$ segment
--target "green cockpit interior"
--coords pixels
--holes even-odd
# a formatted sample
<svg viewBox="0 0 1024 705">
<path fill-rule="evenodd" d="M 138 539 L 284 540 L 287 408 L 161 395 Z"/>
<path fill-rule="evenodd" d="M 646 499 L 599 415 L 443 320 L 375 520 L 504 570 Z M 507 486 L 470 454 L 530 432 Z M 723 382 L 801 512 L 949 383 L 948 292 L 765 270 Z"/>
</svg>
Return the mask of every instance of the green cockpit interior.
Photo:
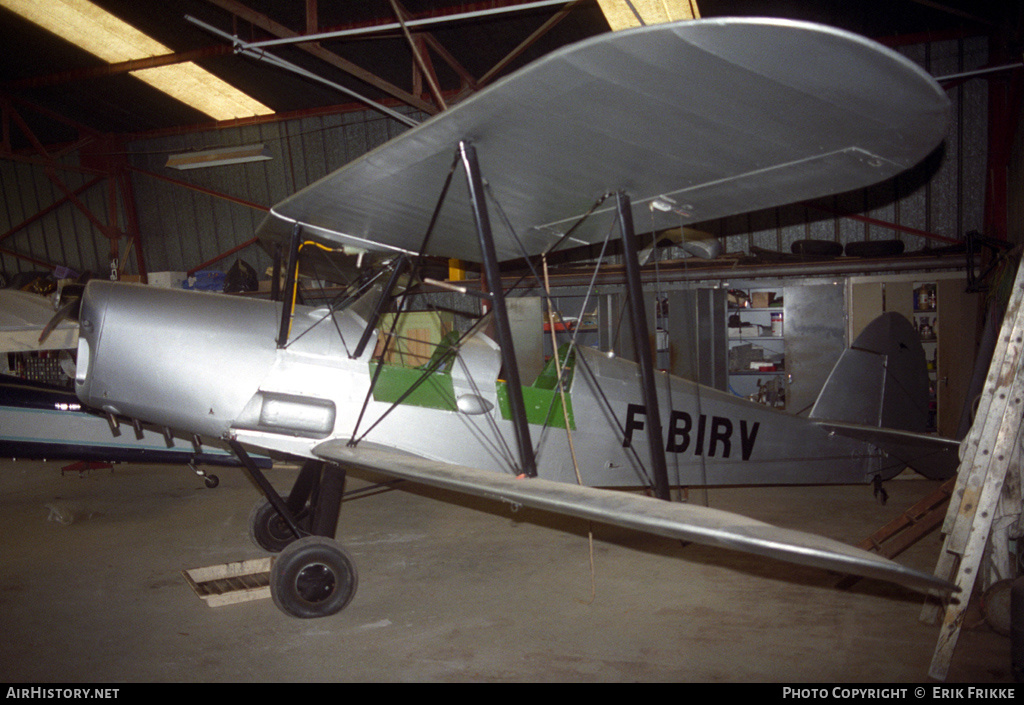
<svg viewBox="0 0 1024 705">
<path fill-rule="evenodd" d="M 445 334 L 424 363 L 424 356 L 394 355 L 382 364 L 380 355 L 376 355 L 369 363 L 375 401 L 450 411 L 458 411 L 458 402 L 452 373 L 456 360 L 460 336 L 457 330 Z M 528 424 L 575 429 L 570 392 L 576 363 L 575 351 L 566 343 L 558 348 L 558 354 L 549 358 L 533 383 L 522 388 Z M 495 397 L 503 419 L 511 418 L 507 382 L 498 378 L 495 388 Z M 559 388 L 559 363 L 566 403 L 564 412 Z M 482 393 L 485 387 L 478 386 Z"/>
</svg>

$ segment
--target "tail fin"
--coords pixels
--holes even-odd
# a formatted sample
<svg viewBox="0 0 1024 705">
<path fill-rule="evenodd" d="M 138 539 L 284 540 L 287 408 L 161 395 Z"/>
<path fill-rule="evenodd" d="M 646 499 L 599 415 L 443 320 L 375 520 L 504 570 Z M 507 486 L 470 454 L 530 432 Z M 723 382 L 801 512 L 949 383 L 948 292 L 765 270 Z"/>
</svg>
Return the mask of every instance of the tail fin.
<svg viewBox="0 0 1024 705">
<path fill-rule="evenodd" d="M 841 357 L 833 369 L 810 413 L 812 419 L 850 423 L 916 432 L 926 432 L 928 425 L 929 381 L 925 356 L 918 333 L 907 319 L 898 313 L 889 312 L 881 315 L 868 325 Z"/>
<path fill-rule="evenodd" d="M 928 375 L 924 352 L 918 334 L 908 320 L 897 313 L 886 313 L 870 323 L 835 365 L 810 414 L 812 419 L 831 432 L 866 442 L 931 479 L 943 479 L 953 476 L 957 472 L 959 442 L 924 434 L 928 426 Z M 891 465 L 878 474 L 883 480 L 898 473 L 902 466 Z"/>
</svg>

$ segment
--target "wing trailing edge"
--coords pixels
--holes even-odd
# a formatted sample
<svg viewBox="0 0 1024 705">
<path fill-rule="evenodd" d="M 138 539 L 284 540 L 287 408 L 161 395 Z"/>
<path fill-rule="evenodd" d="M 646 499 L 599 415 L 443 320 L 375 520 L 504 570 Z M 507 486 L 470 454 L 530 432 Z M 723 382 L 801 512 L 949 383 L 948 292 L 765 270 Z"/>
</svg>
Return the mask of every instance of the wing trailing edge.
<svg viewBox="0 0 1024 705">
<path fill-rule="evenodd" d="M 892 582 L 929 594 L 947 594 L 956 590 L 954 585 L 932 575 L 911 569 L 872 553 L 817 535 L 778 527 L 736 514 L 706 507 L 663 501 L 644 496 L 538 479 L 520 479 L 507 475 L 454 465 L 373 447 L 349 448 L 344 440 L 331 440 L 314 448 L 314 453 L 323 459 L 375 471 L 421 484 L 633 529 L 667 537 L 746 552 L 799 564 Z"/>
</svg>

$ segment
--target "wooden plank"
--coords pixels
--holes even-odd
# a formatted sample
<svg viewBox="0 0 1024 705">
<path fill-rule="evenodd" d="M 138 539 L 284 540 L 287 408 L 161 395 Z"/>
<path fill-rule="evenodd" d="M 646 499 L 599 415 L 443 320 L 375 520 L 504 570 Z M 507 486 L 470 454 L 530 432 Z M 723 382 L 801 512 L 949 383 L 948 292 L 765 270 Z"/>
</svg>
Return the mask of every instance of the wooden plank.
<svg viewBox="0 0 1024 705">
<path fill-rule="evenodd" d="M 942 484 L 937 490 L 913 505 L 897 517 L 857 544 L 859 548 L 877 553 L 887 558 L 892 558 L 901 553 L 940 525 L 945 514 L 946 507 L 956 479 L 950 479 Z M 847 589 L 860 579 L 855 576 L 847 576 L 836 583 L 836 588 Z"/>
<path fill-rule="evenodd" d="M 183 571 L 183 575 L 196 594 L 211 607 L 216 607 L 245 601 L 270 598 L 269 575 L 271 564 L 271 558 L 261 558 L 229 563 Z"/>
</svg>

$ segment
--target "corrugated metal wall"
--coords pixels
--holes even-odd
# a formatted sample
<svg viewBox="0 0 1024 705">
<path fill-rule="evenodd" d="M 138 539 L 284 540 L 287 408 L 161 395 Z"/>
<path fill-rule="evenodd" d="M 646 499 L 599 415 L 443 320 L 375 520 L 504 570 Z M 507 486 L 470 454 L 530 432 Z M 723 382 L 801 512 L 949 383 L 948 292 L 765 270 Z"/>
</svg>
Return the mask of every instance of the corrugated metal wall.
<svg viewBox="0 0 1024 705">
<path fill-rule="evenodd" d="M 266 208 L 403 131 L 404 126 L 375 112 L 361 110 L 218 130 L 139 139 L 127 145 L 130 172 L 147 271 L 187 271 L 252 238 L 264 211 L 149 176 L 149 171 Z M 987 89 L 985 79 L 972 79 L 950 91 L 954 118 L 942 153 L 895 180 L 870 190 L 835 197 L 824 204 L 835 211 L 862 213 L 876 219 L 953 238 L 982 227 L 987 141 Z M 822 239 L 840 242 L 901 238 L 909 251 L 943 243 L 801 206 L 791 206 L 702 224 L 701 228 L 719 235 L 739 235 L 728 240 L 729 251 L 758 247 L 789 252 L 793 240 Z M 79 209 L 67 202 L 0 243 L 0 269 L 6 276 L 43 267 L 43 263 L 108 274 L 110 243 Z M 0 187 L 6 207 L 0 215 L 0 234 L 65 196 L 39 166 L 0 160 Z M 934 75 L 941 76 L 981 67 L 987 60 L 986 38 L 942 41 L 899 49 Z M 187 171 L 165 168 L 168 154 L 251 142 L 267 144 L 274 156 L 271 161 Z M 109 222 L 107 185 L 102 181 L 78 197 L 104 223 Z M 272 260 L 256 245 L 237 253 L 262 273 Z M 62 171 L 60 176 L 72 190 L 86 184 L 92 176 Z M 137 273 L 133 254 L 125 259 L 126 242 L 119 243 L 127 274 Z M 232 255 L 211 267 L 225 271 L 235 261 Z M 3 252 L 4 248 L 20 252 L 41 265 Z M 118 215 L 119 228 L 126 228 L 122 203 Z"/>
<path fill-rule="evenodd" d="M 96 179 L 93 175 L 59 169 L 53 173 L 58 182 L 49 179 L 42 166 L 0 159 L 0 191 L 4 207 L 0 211 L 0 233 L 14 232 L 0 242 L 0 273 L 9 278 L 20 272 L 47 271 L 57 264 L 79 270 L 93 268 L 106 261 L 110 246 L 99 227 L 92 222 L 69 200 L 23 228 L 15 229 L 44 209 L 66 197 L 59 183 L 74 192 Z M 106 180 L 100 179 L 93 185 L 74 197 L 104 224 L 110 223 L 107 206 L 109 198 Z M 32 259 L 25 259 L 8 255 L 9 249 Z M 61 162 L 77 165 L 77 159 L 66 159 Z"/>
<path fill-rule="evenodd" d="M 399 134 L 406 127 L 373 111 L 361 111 L 310 117 L 286 121 L 138 141 L 130 144 L 131 164 L 141 169 L 268 208 L 286 197 Z M 150 271 L 187 271 L 252 238 L 255 230 L 265 215 L 264 211 L 158 179 L 136 170 L 133 177 L 140 232 L 145 247 L 146 265 Z M 265 143 L 274 157 L 268 161 L 184 171 L 164 168 L 168 155 L 223 146 Z M 237 254 L 260 272 L 272 264 L 269 256 L 255 245 Z M 235 261 L 233 256 L 211 267 L 225 271 Z"/>
<path fill-rule="evenodd" d="M 266 211 L 187 187 L 193 186 L 267 208 L 354 158 L 398 135 L 406 127 L 373 111 L 352 111 L 217 130 L 140 139 L 126 144 L 131 183 L 147 271 L 187 271 L 252 238 Z M 0 270 L 8 279 L 16 273 L 50 269 L 57 264 L 80 272 L 89 270 L 107 277 L 110 270 L 110 243 L 83 212 L 68 201 L 0 242 Z M 0 215 L 0 233 L 5 233 L 64 197 L 64 192 L 48 178 L 42 166 L 4 160 L 0 162 L 0 188 L 6 208 Z M 165 168 L 168 155 L 196 150 L 263 142 L 274 155 L 269 161 L 184 171 Z M 108 182 L 104 179 L 79 195 L 78 199 L 102 224 L 110 223 Z M 260 271 L 271 265 L 270 257 L 255 245 L 237 253 Z M 94 179 L 94 175 L 58 170 L 58 177 L 73 191 Z M 125 274 L 137 274 L 135 258 L 122 238 L 119 249 Z M 117 225 L 123 232 L 126 228 L 125 209 L 118 193 Z M 233 256 L 212 266 L 225 271 L 235 260 Z M 150 173 L 188 184 L 183 185 L 156 178 Z M 77 156 L 65 161 L 77 167 Z M 25 257 L 15 256 L 4 250 L 12 250 Z"/>
</svg>

